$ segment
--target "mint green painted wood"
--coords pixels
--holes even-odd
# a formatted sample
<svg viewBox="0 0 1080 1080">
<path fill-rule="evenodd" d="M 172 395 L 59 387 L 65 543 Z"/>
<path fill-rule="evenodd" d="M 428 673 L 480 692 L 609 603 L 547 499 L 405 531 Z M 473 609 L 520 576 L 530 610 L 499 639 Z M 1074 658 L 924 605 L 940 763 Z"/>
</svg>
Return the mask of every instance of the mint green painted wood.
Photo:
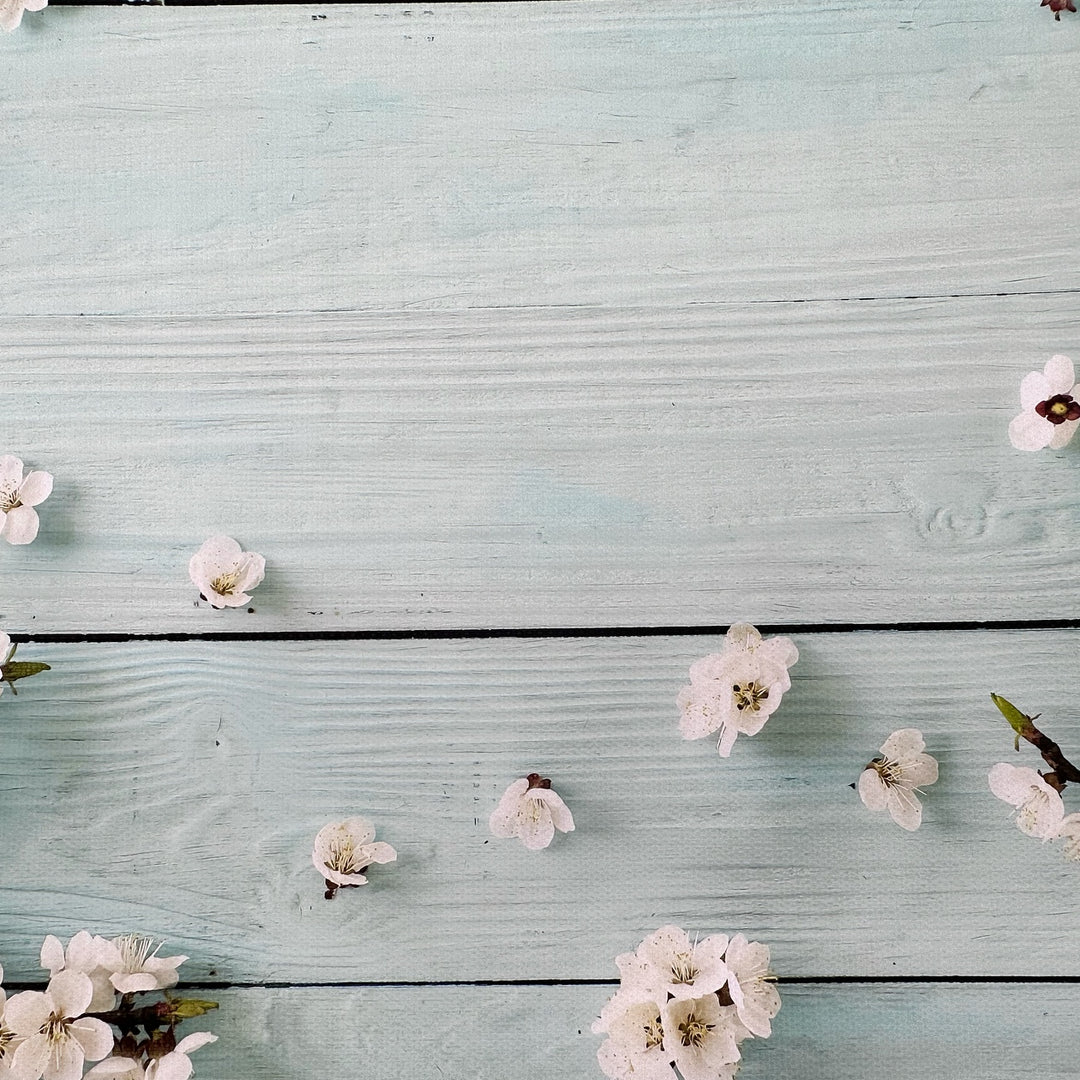
<svg viewBox="0 0 1080 1080">
<path fill-rule="evenodd" d="M 1074 168 L 1074 124 L 1059 96 L 1080 60 L 1076 35 L 1015 0 L 923 6 L 904 0 L 843 4 L 686 0 L 517 4 L 265 7 L 244 10 L 60 10 L 36 16 L 1 43 L 7 104 L 0 146 L 6 219 L 29 227 L 8 233 L 1 312 L 12 314 L 213 312 L 589 304 L 626 305 L 1075 289 L 1080 210 L 1060 189 Z"/>
<path fill-rule="evenodd" d="M 1071 710 L 1078 632 L 802 635 L 792 689 L 760 735 L 737 742 L 730 760 L 720 761 L 710 740 L 682 741 L 673 702 L 691 661 L 716 645 L 701 638 L 433 642 L 189 643 L 27 646 L 25 654 L 54 668 L 1 698 L 5 751 L 0 761 L 0 820 L 5 823 L 5 869 L 0 885 L 0 935 L 8 979 L 31 978 L 44 934 L 137 929 L 169 937 L 171 946 L 192 956 L 190 977 L 254 983 L 614 978 L 613 957 L 665 921 L 703 932 L 742 930 L 772 944 L 776 970 L 787 976 L 1075 976 L 1080 960 L 1077 865 L 1064 863 L 1060 850 L 1021 835 L 987 787 L 986 772 L 997 761 L 1039 764 L 1035 753 L 1013 754 L 1011 731 L 988 700 L 991 689 L 1044 716 L 1047 730 L 1076 754 L 1080 732 Z M 941 780 L 927 794 L 923 827 L 912 835 L 864 809 L 850 785 L 892 729 L 918 725 L 941 764 Z M 372 872 L 370 885 L 327 902 L 310 859 L 311 841 L 322 824 L 353 814 L 368 815 L 401 858 Z M 489 836 L 487 818 L 507 784 L 533 769 L 549 776 L 574 813 L 578 829 L 539 854 Z"/>
<path fill-rule="evenodd" d="M 220 1037 L 192 1057 L 199 1080 L 277 1080 L 281 1077 L 361 1075 L 373 1080 L 531 1080 L 538 1076 L 556 1076 L 570 1080 L 601 1080 L 595 1053 L 602 1040 L 588 1029 L 613 986 L 521 987 L 414 987 L 214 990 L 222 1010 L 199 1024 Z M 1070 1025 L 1080 1003 L 1077 984 L 885 985 L 780 984 L 783 1003 L 770 1039 L 745 1043 L 740 1080 L 798 1077 L 810 1080 L 854 1080 L 903 1074 L 971 1080 L 1005 1077 L 1027 1080 L 1071 1080 L 1075 1075 Z"/>
<path fill-rule="evenodd" d="M 1073 537 L 1079 504 L 1072 450 L 1028 455 L 1012 449 L 1006 435 L 1023 374 L 1075 339 L 1073 299 L 1065 296 L 807 305 L 736 304 L 645 310 L 600 308 L 322 314 L 182 319 L 14 319 L 2 321 L 8 410 L 4 446 L 57 476 L 54 494 L 41 508 L 42 534 L 29 548 L 0 547 L 0 626 L 13 632 L 268 630 L 725 624 L 744 616 L 765 623 L 1068 618 L 1076 614 L 1072 591 L 1060 585 L 1080 573 Z M 195 607 L 186 562 L 203 540 L 222 531 L 267 556 L 267 578 L 256 594 L 254 615 Z"/>
</svg>

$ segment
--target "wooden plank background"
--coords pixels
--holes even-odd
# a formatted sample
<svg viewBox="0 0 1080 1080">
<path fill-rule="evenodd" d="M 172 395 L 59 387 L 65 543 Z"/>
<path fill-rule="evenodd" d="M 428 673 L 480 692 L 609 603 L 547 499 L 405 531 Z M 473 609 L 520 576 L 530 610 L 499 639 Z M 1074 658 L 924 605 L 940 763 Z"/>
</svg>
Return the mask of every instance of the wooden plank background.
<svg viewBox="0 0 1080 1080">
<path fill-rule="evenodd" d="M 224 1006 L 204 1024 L 223 1036 L 194 1059 L 203 1080 L 324 1075 L 352 1067 L 373 1078 L 599 1077 L 590 1023 L 613 988 L 614 956 L 666 921 L 703 933 L 742 930 L 771 944 L 784 1004 L 771 1041 L 751 1047 L 742 1076 L 1071 1077 L 1080 955 L 1076 868 L 1017 831 L 985 783 L 991 764 L 1017 758 L 989 691 L 1045 714 L 1050 733 L 1080 754 L 1080 722 L 1070 712 L 1077 645 L 1074 452 L 1020 455 L 1006 441 L 1021 376 L 1056 352 L 1076 353 L 1077 138 L 1066 96 L 1080 51 L 1075 24 L 1014 0 L 816 3 L 583 0 L 571 3 L 49 8 L 0 41 L 0 178 L 9 226 L 0 235 L 0 350 L 7 450 L 57 477 L 34 545 L 0 551 L 0 624 L 54 670 L 2 696 L 0 952 L 8 987 L 39 983 L 36 953 L 44 933 L 151 931 L 190 956 L 188 979 Z M 678 736 L 674 699 L 690 664 L 740 618 L 793 632 L 802 655 L 782 710 L 727 760 Z M 890 730 L 918 725 L 942 764 L 917 835 L 865 811 L 849 786 Z M 325 902 L 308 854 L 315 830 L 345 813 L 368 814 L 401 855 L 365 888 Z M 579 824 L 540 855 L 489 837 L 485 821 L 506 784 L 533 768 L 553 777 Z M 195 547 L 223 531 L 268 557 L 252 613 L 198 605 L 185 568 Z"/>
</svg>

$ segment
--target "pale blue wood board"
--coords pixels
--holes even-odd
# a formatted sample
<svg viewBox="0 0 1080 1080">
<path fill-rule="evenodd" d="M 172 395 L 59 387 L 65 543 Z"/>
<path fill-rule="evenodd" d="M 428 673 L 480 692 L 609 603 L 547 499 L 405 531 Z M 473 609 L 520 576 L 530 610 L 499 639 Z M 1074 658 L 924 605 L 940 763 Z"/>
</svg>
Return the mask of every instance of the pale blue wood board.
<svg viewBox="0 0 1080 1080">
<path fill-rule="evenodd" d="M 1080 742 L 1070 705 L 1079 632 L 802 635 L 790 693 L 759 736 L 738 740 L 730 760 L 720 761 L 710 740 L 682 741 L 674 702 L 690 663 L 717 642 L 693 637 L 396 642 L 206 642 L 25 646 L 54 668 L 1 699 L 5 730 L 0 805 L 7 854 L 0 892 L 0 933 L 8 978 L 31 979 L 44 934 L 137 929 L 163 936 L 191 958 L 191 977 L 256 983 L 609 978 L 614 958 L 659 925 L 673 921 L 700 933 L 744 931 L 772 945 L 775 969 L 783 976 L 1067 976 L 1078 971 L 1077 865 L 1064 862 L 1059 848 L 1021 835 L 987 785 L 987 770 L 1000 760 L 1039 765 L 1036 753 L 1013 754 L 1011 732 L 988 700 L 993 689 L 1046 716 L 1046 728 L 1068 748 Z M 923 827 L 913 835 L 865 809 L 850 786 L 892 729 L 920 726 L 941 765 L 941 781 L 928 791 Z M 367 815 L 401 855 L 396 865 L 374 869 L 370 885 L 327 902 L 310 859 L 311 841 L 322 824 L 353 814 Z M 507 784 L 533 769 L 551 777 L 579 825 L 541 854 L 489 836 L 487 818 Z"/>
<path fill-rule="evenodd" d="M 1073 30 L 1018 0 L 790 4 L 763 0 L 595 2 L 424 6 L 52 9 L 1 42 L 5 120 L 0 136 L 0 178 L 8 221 L 1 311 L 8 314 L 271 312 L 314 309 L 667 303 L 1075 290 L 1080 210 L 1064 189 L 1075 170 L 1075 125 L 1062 95 L 1075 75 L 1080 45 Z"/>
<path fill-rule="evenodd" d="M 191 1025 L 217 1032 L 220 1040 L 193 1055 L 199 1080 L 268 1080 L 272 1078 L 346 1075 L 381 1080 L 534 1080 L 539 1076 L 592 1080 L 602 1077 L 594 1055 L 602 1040 L 588 1029 L 614 986 L 524 987 L 458 987 L 213 990 L 221 1011 Z M 776 1080 L 779 1076 L 811 1080 L 867 1080 L 905 1076 L 967 1080 L 1068 1080 L 1076 1075 L 1070 1025 L 1080 1003 L 1080 988 L 1075 984 L 1027 984 L 781 985 L 783 1003 L 770 1039 L 745 1043 L 740 1080 Z"/>
<path fill-rule="evenodd" d="M 1012 449 L 1006 437 L 1023 374 L 1069 343 L 1076 329 L 1071 295 L 816 305 L 730 304 L 647 310 L 594 308 L 163 319 L 11 319 L 0 352 L 10 381 L 4 446 L 56 476 L 55 494 L 41 507 L 42 535 L 29 548 L 0 547 L 0 625 L 11 632 L 348 630 L 481 627 L 724 625 L 742 617 L 766 624 L 1072 618 L 1076 594 L 1060 583 L 1078 576 L 1076 449 L 1030 455 Z M 197 607 L 186 564 L 203 539 L 223 532 L 267 556 L 267 579 L 255 594 L 255 615 Z"/>
</svg>

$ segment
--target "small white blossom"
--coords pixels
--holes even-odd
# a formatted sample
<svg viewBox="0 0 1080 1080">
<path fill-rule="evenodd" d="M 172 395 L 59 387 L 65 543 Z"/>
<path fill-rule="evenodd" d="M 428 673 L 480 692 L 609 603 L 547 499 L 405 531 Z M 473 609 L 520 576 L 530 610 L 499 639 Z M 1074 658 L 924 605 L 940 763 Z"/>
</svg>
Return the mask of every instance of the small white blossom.
<svg viewBox="0 0 1080 1080">
<path fill-rule="evenodd" d="M 1080 813 L 1072 813 L 1064 817 L 1058 829 L 1057 836 L 1064 840 L 1063 854 L 1068 861 L 1080 861 Z"/>
<path fill-rule="evenodd" d="M 35 507 L 45 500 L 52 491 L 53 477 L 44 471 L 34 471 L 23 477 L 23 461 L 11 455 L 0 456 L 0 537 L 14 545 L 25 545 L 33 541 L 38 534 L 39 520 Z"/>
<path fill-rule="evenodd" d="M 1045 781 L 1034 768 L 998 763 L 989 772 L 989 785 L 993 794 L 1017 809 L 1016 816 L 1017 827 L 1025 834 L 1046 840 L 1056 837 L 1064 819 L 1064 806 L 1060 794 Z"/>
<path fill-rule="evenodd" d="M 725 956 L 729 973 L 728 992 L 736 1009 L 739 1020 L 754 1036 L 767 1037 L 771 1034 L 771 1020 L 779 1011 L 781 1003 L 779 994 L 768 972 L 770 953 L 768 946 L 758 942 L 749 942 L 743 934 L 737 934 L 731 938 Z"/>
<path fill-rule="evenodd" d="M 39 11 L 47 7 L 47 0 L 0 0 L 0 29 L 10 32 L 20 25 L 24 11 Z"/>
<path fill-rule="evenodd" d="M 925 744 L 920 730 L 908 728 L 893 732 L 880 748 L 881 756 L 870 763 L 859 776 L 858 789 L 862 802 L 872 811 L 888 810 L 894 822 L 910 832 L 918 829 L 921 823 L 922 806 L 918 797 L 921 787 L 937 782 L 938 766 L 934 758 L 923 752 Z"/>
<path fill-rule="evenodd" d="M 84 1075 L 88 1077 L 110 1077 L 116 1080 L 188 1080 L 194 1072 L 189 1055 L 201 1047 L 218 1039 L 209 1032 L 196 1032 L 183 1038 L 171 1052 L 150 1062 L 145 1069 L 135 1059 L 119 1056 L 110 1057 L 101 1062 Z"/>
<path fill-rule="evenodd" d="M 536 772 L 514 781 L 505 791 L 489 820 L 491 834 L 501 838 L 519 838 L 528 850 L 538 850 L 548 847 L 556 829 L 567 834 L 575 828 L 571 813 L 562 800 L 550 787 L 550 781 L 542 778 Z"/>
<path fill-rule="evenodd" d="M 178 981 L 177 967 L 187 960 L 188 956 L 157 957 L 157 951 L 163 943 L 155 944 L 154 939 L 148 936 L 132 933 L 109 940 L 98 938 L 98 965 L 110 971 L 109 980 L 116 991 L 122 994 L 146 992 L 168 988 L 176 985 Z"/>
<path fill-rule="evenodd" d="M 661 1007 L 651 1000 L 629 1004 L 608 1022 L 598 1021 L 592 1026 L 595 1033 L 606 1033 L 610 1036 L 597 1051 L 598 1062 L 605 1075 L 615 1080 L 631 1077 L 635 1080 L 674 1080 L 675 1075 L 671 1064 L 672 1056 L 665 1048 L 663 1020 Z"/>
<path fill-rule="evenodd" d="M 396 850 L 385 842 L 374 842 L 375 828 L 365 819 L 356 817 L 325 825 L 316 836 L 312 856 L 313 864 L 327 882 L 335 886 L 358 886 L 368 883 L 363 871 L 373 863 L 384 864 L 397 860 Z"/>
<path fill-rule="evenodd" d="M 13 1033 L 23 1039 L 15 1052 L 12 1064 L 15 1075 L 21 1080 L 75 1080 L 82 1076 L 84 1060 L 96 1061 L 108 1055 L 113 1047 L 113 1034 L 109 1025 L 96 1018 L 83 1016 L 91 1002 L 93 987 L 88 976 L 76 970 L 64 970 L 52 977 L 45 992 L 27 991 L 15 995 L 6 1001 L 5 1019 Z"/>
<path fill-rule="evenodd" d="M 1046 363 L 1043 373 L 1032 371 L 1022 380 L 1020 393 L 1022 412 L 1012 420 L 1009 426 L 1009 438 L 1015 448 L 1025 450 L 1037 450 L 1045 447 L 1062 448 L 1072 439 L 1080 422 L 1080 403 L 1076 399 L 1080 386 L 1076 385 L 1073 365 L 1068 356 L 1055 355 Z"/>
<path fill-rule="evenodd" d="M 664 1048 L 685 1080 L 717 1080 L 734 1076 L 734 1066 L 741 1057 L 737 1043 L 738 1022 L 734 1006 L 721 1006 L 715 993 L 699 998 L 677 999 L 669 1001 L 662 1011 L 664 1031 Z"/>
<path fill-rule="evenodd" d="M 669 996 L 677 999 L 701 997 L 719 990 L 727 981 L 729 972 L 723 958 L 728 945 L 728 937 L 722 934 L 710 936 L 693 944 L 685 931 L 675 925 L 665 925 L 643 940 L 636 951 L 634 964 L 622 967 L 623 987 L 663 1003 Z"/>
<path fill-rule="evenodd" d="M 244 552 L 237 541 L 229 537 L 219 536 L 208 539 L 191 559 L 189 565 L 190 578 L 213 608 L 238 607 L 250 602 L 249 590 L 257 586 L 263 579 L 265 571 L 265 559 L 260 553 Z"/>
<path fill-rule="evenodd" d="M 87 1011 L 94 1012 L 108 1011 L 115 1007 L 116 993 L 111 981 L 112 969 L 102 964 L 102 950 L 110 944 L 107 940 L 83 930 L 74 935 L 65 948 L 58 938 L 52 935 L 46 937 L 41 948 L 40 959 L 41 966 L 49 971 L 51 976 L 56 976 L 60 971 L 71 970 L 81 972 L 90 978 L 93 990 L 92 999 Z"/>
<path fill-rule="evenodd" d="M 778 637 L 764 640 L 755 628 L 747 624 L 738 624 L 729 628 L 722 651 L 702 658 L 689 667 L 691 683 L 680 691 L 677 702 L 681 712 L 680 729 L 685 739 L 698 739 L 719 730 L 718 751 L 722 757 L 728 757 L 739 733 L 751 736 L 757 733 L 780 704 L 783 693 L 790 689 L 788 670 L 798 659 L 798 651 L 790 638 Z"/>
</svg>

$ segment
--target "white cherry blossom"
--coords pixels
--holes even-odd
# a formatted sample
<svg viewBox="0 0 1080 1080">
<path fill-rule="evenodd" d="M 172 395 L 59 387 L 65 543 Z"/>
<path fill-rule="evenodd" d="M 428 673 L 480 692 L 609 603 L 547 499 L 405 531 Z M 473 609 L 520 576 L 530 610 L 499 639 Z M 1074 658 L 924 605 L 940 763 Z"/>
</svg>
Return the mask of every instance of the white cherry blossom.
<svg viewBox="0 0 1080 1080">
<path fill-rule="evenodd" d="M 701 997 L 670 1000 L 663 1008 L 664 1047 L 685 1080 L 719 1080 L 735 1075 L 734 1067 L 741 1057 L 737 1043 L 738 1023 L 734 1006 L 721 1006 L 715 993 Z"/>
<path fill-rule="evenodd" d="M 265 559 L 261 554 L 243 551 L 239 543 L 230 537 L 217 536 L 207 540 L 189 562 L 189 577 L 213 608 L 237 607 L 245 605 L 252 599 L 247 590 L 253 589 L 264 579 Z"/>
<path fill-rule="evenodd" d="M 64 970 L 52 977 L 45 992 L 25 991 L 7 999 L 4 1019 L 15 1035 L 24 1039 L 15 1051 L 12 1063 L 15 1075 L 21 1080 L 76 1080 L 81 1077 L 85 1060 L 96 1061 L 108 1055 L 113 1047 L 113 1034 L 109 1025 L 96 1018 L 83 1016 L 91 1001 L 93 990 L 90 978 L 80 971 Z"/>
<path fill-rule="evenodd" d="M 1043 779 L 1034 768 L 1000 763 L 993 766 L 989 773 L 989 785 L 993 794 L 1015 808 L 1017 827 L 1025 834 L 1046 840 L 1057 836 L 1064 819 L 1064 806 L 1060 794 Z"/>
<path fill-rule="evenodd" d="M 719 731 L 718 752 L 722 757 L 728 757 L 739 733 L 751 736 L 757 733 L 780 704 L 783 693 L 790 689 L 788 670 L 798 660 L 798 651 L 790 638 L 778 637 L 764 640 L 755 628 L 747 624 L 738 624 L 729 628 L 722 651 L 699 659 L 690 668 L 691 683 L 680 691 L 677 701 L 681 714 L 680 729 L 685 739 L 697 739 Z"/>
<path fill-rule="evenodd" d="M 489 827 L 492 834 L 501 838 L 519 838 L 528 850 L 538 850 L 548 847 L 557 829 L 565 834 L 575 829 L 573 817 L 563 801 L 550 787 L 550 781 L 532 773 L 525 777 L 516 780 L 507 788 L 490 817 Z"/>
<path fill-rule="evenodd" d="M 35 12 L 44 9 L 47 5 L 47 0 L 0 0 L 0 29 L 10 32 L 20 25 L 24 11 L 30 11 Z"/>
<path fill-rule="evenodd" d="M 168 957 L 157 957 L 157 951 L 163 942 L 156 943 L 151 936 L 132 933 L 110 940 L 98 939 L 98 961 L 100 966 L 110 971 L 109 980 L 114 989 L 121 994 L 153 991 L 176 986 L 179 977 L 177 967 L 189 958 L 183 955 Z"/>
<path fill-rule="evenodd" d="M 1076 383 L 1073 363 L 1066 355 L 1055 355 L 1046 364 L 1043 372 L 1032 371 L 1022 380 L 1020 392 L 1022 412 L 1012 420 L 1009 426 L 1009 436 L 1013 446 L 1023 450 L 1037 450 L 1045 447 L 1062 448 L 1072 439 L 1080 422 L 1080 403 L 1077 398 L 1080 388 Z"/>
<path fill-rule="evenodd" d="M 46 937 L 41 948 L 40 963 L 53 976 L 64 970 L 72 970 L 82 972 L 90 978 L 93 990 L 93 995 L 87 1011 L 92 1012 L 110 1011 L 115 1006 L 116 993 L 111 981 L 112 969 L 102 964 L 102 950 L 110 944 L 106 938 L 92 935 L 84 929 L 72 937 L 66 948 L 53 934 Z"/>
<path fill-rule="evenodd" d="M 771 1020 L 781 1008 L 780 996 L 768 972 L 770 953 L 768 946 L 758 942 L 749 942 L 743 934 L 736 934 L 730 940 L 725 956 L 729 974 L 727 986 L 739 1020 L 749 1032 L 758 1037 L 768 1037 L 771 1033 Z"/>
<path fill-rule="evenodd" d="M 858 790 L 863 803 L 872 811 L 888 810 L 894 822 L 910 832 L 918 829 L 921 823 L 922 806 L 918 797 L 921 787 L 935 783 L 938 778 L 938 766 L 936 760 L 924 752 L 925 744 L 922 734 L 918 729 L 908 728 L 893 732 L 880 748 L 881 756 L 868 764 L 859 777 Z"/>
<path fill-rule="evenodd" d="M 23 461 L 12 455 L 5 455 L 0 458 L 0 537 L 14 545 L 25 545 L 33 541 L 38 534 L 39 520 L 35 507 L 45 500 L 52 491 L 53 477 L 48 473 L 36 470 L 23 477 Z"/>
<path fill-rule="evenodd" d="M 605 1075 L 615 1080 L 673 1080 L 675 1076 L 671 1063 L 672 1056 L 664 1046 L 664 1032 L 661 1007 L 651 1000 L 626 1005 L 610 1022 L 597 1021 L 592 1027 L 595 1033 L 606 1033 L 610 1036 L 597 1051 L 598 1062 Z"/>
<path fill-rule="evenodd" d="M 697 998 L 719 990 L 728 980 L 728 969 L 723 958 L 729 941 L 725 934 L 714 935 L 693 943 L 685 931 L 675 925 L 665 925 L 644 939 L 635 953 L 636 963 L 622 969 L 624 987 L 663 1002 L 670 996 L 676 999 Z"/>
<path fill-rule="evenodd" d="M 312 856 L 313 864 L 327 882 L 336 887 L 358 886 L 368 883 L 363 871 L 373 863 L 383 864 L 395 861 L 397 856 L 396 850 L 387 843 L 374 841 L 375 827 L 364 818 L 354 817 L 341 822 L 328 824 L 321 829 L 315 838 Z M 332 895 L 334 889 L 330 889 L 328 895 Z"/>
</svg>

